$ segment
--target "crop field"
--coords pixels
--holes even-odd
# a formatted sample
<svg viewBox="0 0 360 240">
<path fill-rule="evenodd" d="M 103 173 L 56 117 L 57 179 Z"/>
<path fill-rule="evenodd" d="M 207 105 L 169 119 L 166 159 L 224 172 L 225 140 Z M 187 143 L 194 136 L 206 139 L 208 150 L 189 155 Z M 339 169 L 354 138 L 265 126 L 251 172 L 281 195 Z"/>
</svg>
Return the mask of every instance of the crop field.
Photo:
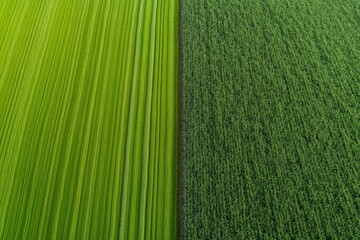
<svg viewBox="0 0 360 240">
<path fill-rule="evenodd" d="M 357 239 L 360 235 L 360 2 L 353 0 L 335 1 L 315 0 L 254 0 L 210 0 L 204 1 L 182 0 L 182 86 L 183 97 L 182 136 L 183 147 L 182 168 L 182 239 Z"/>
<path fill-rule="evenodd" d="M 159 0 L 106 1 L 96 0 L 73 1 L 69 0 L 0 0 L 0 239 L 175 239 L 177 235 L 177 153 L 178 125 L 178 2 Z"/>
<path fill-rule="evenodd" d="M 248 240 L 255 239 L 360 239 L 360 2 L 356 0 L 56 0 L 0 0 L 0 240 L 27 239 L 122 239 L 126 240 L 149 239 L 161 240 L 190 239 Z"/>
</svg>

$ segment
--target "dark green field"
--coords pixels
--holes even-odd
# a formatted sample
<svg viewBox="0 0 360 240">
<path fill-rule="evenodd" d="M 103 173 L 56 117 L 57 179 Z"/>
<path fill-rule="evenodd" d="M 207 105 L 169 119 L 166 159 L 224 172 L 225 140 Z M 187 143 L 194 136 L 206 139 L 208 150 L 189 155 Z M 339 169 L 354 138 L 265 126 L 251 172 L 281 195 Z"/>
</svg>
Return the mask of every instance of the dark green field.
<svg viewBox="0 0 360 240">
<path fill-rule="evenodd" d="M 183 76 L 182 81 L 183 103 L 182 149 L 183 189 L 182 232 L 184 239 L 355 239 L 360 237 L 360 2 L 355 0 L 335 1 L 315 0 L 279 1 L 214 0 L 202 1 L 182 0 L 182 32 Z"/>
</svg>

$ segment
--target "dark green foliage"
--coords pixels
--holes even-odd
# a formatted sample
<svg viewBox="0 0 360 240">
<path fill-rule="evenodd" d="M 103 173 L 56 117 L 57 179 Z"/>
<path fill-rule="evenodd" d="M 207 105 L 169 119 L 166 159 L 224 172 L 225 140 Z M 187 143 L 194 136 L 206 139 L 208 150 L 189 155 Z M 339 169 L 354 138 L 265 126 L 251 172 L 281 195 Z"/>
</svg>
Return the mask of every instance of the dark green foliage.
<svg viewBox="0 0 360 240">
<path fill-rule="evenodd" d="M 182 234 L 185 239 L 346 239 L 360 237 L 360 2 L 355 0 L 335 1 L 316 0 L 280 1 L 211 0 L 203 1 L 183 0 L 182 6 L 183 102 L 183 158 L 182 162 L 183 178 Z"/>
</svg>

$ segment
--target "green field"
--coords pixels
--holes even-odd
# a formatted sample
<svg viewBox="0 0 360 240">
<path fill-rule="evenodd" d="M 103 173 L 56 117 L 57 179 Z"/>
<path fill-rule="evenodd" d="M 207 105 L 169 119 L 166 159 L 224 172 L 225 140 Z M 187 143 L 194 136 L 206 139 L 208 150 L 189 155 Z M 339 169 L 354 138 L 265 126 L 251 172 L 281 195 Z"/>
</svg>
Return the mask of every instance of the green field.
<svg viewBox="0 0 360 240">
<path fill-rule="evenodd" d="M 73 1 L 69 0 L 0 0 L 0 239 L 175 239 L 177 235 L 177 167 L 178 111 L 178 2 L 161 0 L 104 1 L 98 0 Z"/>
<path fill-rule="evenodd" d="M 147 0 L 0 0 L 0 240 L 25 239 L 157 239 L 217 239 L 222 240 L 257 239 L 360 239 L 360 2 L 356 0 Z"/>
<path fill-rule="evenodd" d="M 182 34 L 183 76 L 182 80 L 183 104 L 182 140 L 183 144 L 182 172 L 183 186 L 182 234 L 184 239 L 356 239 L 360 237 L 360 25 L 360 1 L 315 0 L 265 0 L 214 0 L 202 1 L 182 0 Z"/>
</svg>

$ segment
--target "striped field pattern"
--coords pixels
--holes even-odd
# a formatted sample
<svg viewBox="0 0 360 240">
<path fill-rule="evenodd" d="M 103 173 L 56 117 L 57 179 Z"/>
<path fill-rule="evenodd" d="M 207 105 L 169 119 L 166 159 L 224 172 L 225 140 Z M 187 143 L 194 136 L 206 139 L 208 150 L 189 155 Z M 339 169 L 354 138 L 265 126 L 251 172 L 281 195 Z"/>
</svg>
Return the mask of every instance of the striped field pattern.
<svg viewBox="0 0 360 240">
<path fill-rule="evenodd" d="M 86 0 L 82 1 L 60 0 L 0 0 L 0 239 L 174 239 L 177 235 L 177 182 L 178 90 L 177 82 L 178 60 L 178 2 L 174 0 L 131 0 Z"/>
</svg>

